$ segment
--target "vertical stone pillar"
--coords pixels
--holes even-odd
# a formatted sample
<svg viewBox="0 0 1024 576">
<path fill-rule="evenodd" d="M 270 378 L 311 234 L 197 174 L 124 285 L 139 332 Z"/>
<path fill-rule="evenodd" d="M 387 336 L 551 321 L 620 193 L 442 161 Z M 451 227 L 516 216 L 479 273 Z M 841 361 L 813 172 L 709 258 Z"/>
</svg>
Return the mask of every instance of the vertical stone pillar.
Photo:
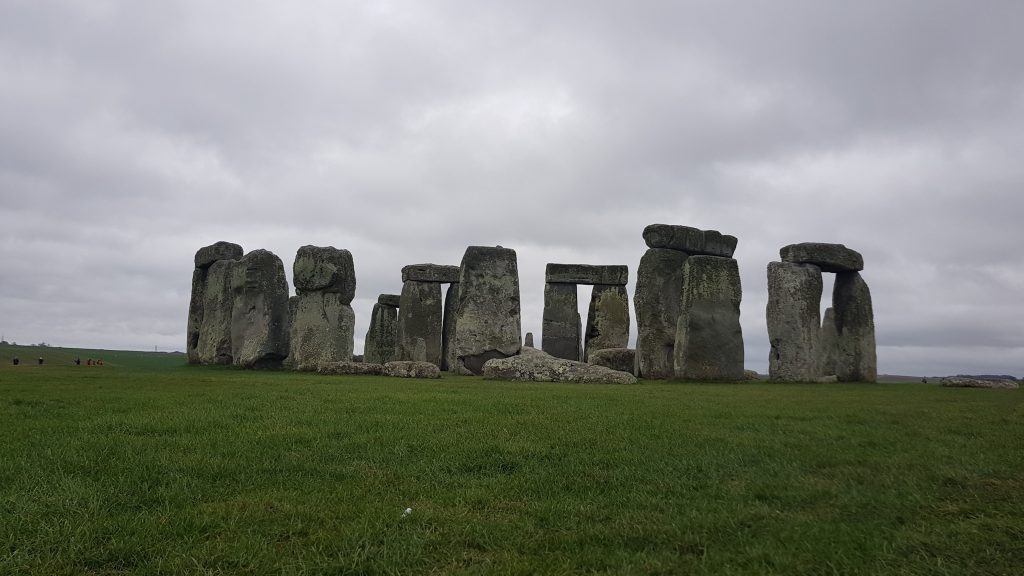
<svg viewBox="0 0 1024 576">
<path fill-rule="evenodd" d="M 542 350 L 555 357 L 576 361 L 581 360 L 582 351 L 581 334 L 581 320 L 578 309 L 577 284 L 555 283 L 545 283 L 545 297 L 542 324 Z"/>
<path fill-rule="evenodd" d="M 713 256 L 690 256 L 683 268 L 683 291 L 674 354 L 675 377 L 690 380 L 742 380 L 744 376 L 744 353 L 742 331 L 739 320 L 742 292 L 737 262 L 733 259 Z"/>
<path fill-rule="evenodd" d="M 403 283 L 398 314 L 398 331 L 396 353 L 397 360 L 410 361 L 414 360 L 427 361 L 441 367 L 442 332 L 443 320 L 441 290 L 440 283 L 408 280 Z M 421 352 L 418 359 L 417 348 L 417 339 L 420 343 Z"/>
<path fill-rule="evenodd" d="M 689 255 L 681 251 L 664 248 L 649 248 L 642 257 L 638 268 L 634 299 L 638 330 L 636 348 L 634 372 L 636 376 L 651 379 L 665 379 L 673 376 L 677 321 L 679 317 L 683 285 L 683 267 Z"/>
<path fill-rule="evenodd" d="M 281 258 L 266 250 L 256 250 L 246 255 L 232 266 L 232 279 L 233 305 L 231 325 L 231 338 L 233 363 L 244 368 L 279 368 L 289 353 L 289 321 L 288 286 Z"/>
<path fill-rule="evenodd" d="M 193 364 L 221 362 L 204 362 L 200 350 L 200 339 L 206 312 L 205 304 L 209 270 L 217 261 L 234 261 L 242 257 L 243 253 L 241 246 L 227 242 L 221 241 L 211 245 L 200 248 L 195 255 L 187 329 L 186 351 L 189 363 Z M 230 344 L 228 344 L 227 357 L 227 363 L 231 364 L 230 355 Z M 230 336 L 229 329 L 224 336 L 229 342 Z M 217 286 L 218 293 L 225 286 L 221 284 Z M 227 311 L 230 318 L 230 304 Z M 230 292 L 230 285 L 226 287 Z"/>
<path fill-rule="evenodd" d="M 589 362 L 591 352 L 598 350 L 613 348 L 624 348 L 628 347 L 630 317 L 628 296 L 625 286 L 595 284 L 593 288 L 588 313 L 585 344 L 584 361 Z"/>
<path fill-rule="evenodd" d="M 847 382 L 875 382 L 877 378 L 877 366 L 875 333 L 872 301 L 869 288 L 858 272 L 837 272 L 833 293 L 833 307 L 835 311 L 835 323 L 838 339 L 838 354 L 836 368 L 837 380 Z"/>
<path fill-rule="evenodd" d="M 830 307 L 826 309 L 819 334 L 819 360 L 818 364 L 822 376 L 835 376 L 838 359 L 838 335 L 836 327 L 834 308 Z"/>
<path fill-rule="evenodd" d="M 514 250 L 501 247 L 470 246 L 466 250 L 460 268 L 458 308 L 456 314 L 455 343 L 455 365 L 453 371 L 462 374 L 480 374 L 484 363 L 489 359 L 508 357 L 520 353 L 522 339 L 520 311 L 521 307 L 517 258 Z"/>
<path fill-rule="evenodd" d="M 823 287 L 821 270 L 816 265 L 781 262 L 770 262 L 767 269 L 768 282 L 767 325 L 771 347 L 769 357 L 769 379 L 777 381 L 802 382 L 814 382 L 820 375 L 819 335 L 820 331 L 820 306 Z"/>
<path fill-rule="evenodd" d="M 200 364 L 229 365 L 233 363 L 232 340 L 231 332 L 234 301 L 232 286 L 233 270 L 236 260 L 217 260 L 206 271 L 205 288 L 203 296 L 203 304 L 204 316 L 198 337 L 196 353 Z"/>
<path fill-rule="evenodd" d="M 348 250 L 306 245 L 298 250 L 293 267 L 293 279 L 297 294 L 290 302 L 290 352 L 288 362 L 297 370 L 316 370 L 320 363 L 351 361 L 353 356 L 355 316 L 350 304 L 354 297 L 356 288 L 356 280 L 352 255 Z"/>
<path fill-rule="evenodd" d="M 459 282 L 454 282 L 449 284 L 445 297 L 443 313 L 442 330 L 442 363 L 440 367 L 442 371 L 451 371 L 455 364 L 454 345 L 456 325 L 456 317 L 459 295 Z"/>
<path fill-rule="evenodd" d="M 397 295 L 381 294 L 373 308 L 369 327 L 364 341 L 364 362 L 382 364 L 395 360 L 396 347 L 397 343 L 398 307 L 401 298 Z"/>
</svg>

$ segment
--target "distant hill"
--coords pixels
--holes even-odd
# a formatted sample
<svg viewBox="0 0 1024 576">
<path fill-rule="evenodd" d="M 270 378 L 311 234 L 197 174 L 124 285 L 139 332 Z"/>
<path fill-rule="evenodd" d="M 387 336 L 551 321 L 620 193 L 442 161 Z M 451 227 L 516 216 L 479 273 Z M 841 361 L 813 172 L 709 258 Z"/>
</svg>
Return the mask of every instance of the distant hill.
<svg viewBox="0 0 1024 576">
<path fill-rule="evenodd" d="M 102 359 L 105 366 L 138 369 L 159 369 L 182 366 L 187 363 L 186 354 L 179 352 L 148 352 L 69 348 L 46 346 L 27 346 L 6 344 L 0 346 L 0 370 L 13 368 L 13 357 L 19 357 L 22 367 L 38 367 L 38 358 L 44 358 L 44 367 L 58 365 L 72 365 L 75 359 L 79 358 L 84 366 L 88 359 Z"/>
</svg>

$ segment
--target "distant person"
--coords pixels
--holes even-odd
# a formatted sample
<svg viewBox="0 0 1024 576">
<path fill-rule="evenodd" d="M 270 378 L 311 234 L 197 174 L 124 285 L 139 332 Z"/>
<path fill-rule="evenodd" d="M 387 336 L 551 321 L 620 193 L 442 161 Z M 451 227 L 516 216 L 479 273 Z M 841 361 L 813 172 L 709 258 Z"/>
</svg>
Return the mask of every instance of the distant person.
<svg viewBox="0 0 1024 576">
<path fill-rule="evenodd" d="M 79 366 L 81 365 L 81 361 L 80 358 L 75 357 L 77 358 L 74 360 L 74 364 L 77 366 Z"/>
<path fill-rule="evenodd" d="M 20 364 L 20 359 L 17 357 L 13 357 L 12 361 L 14 366 L 16 366 Z"/>
<path fill-rule="evenodd" d="M 97 362 L 99 366 L 103 366 L 104 364 L 104 363 L 101 357 Z"/>
<path fill-rule="evenodd" d="M 38 363 L 40 366 L 43 365 L 44 361 L 43 357 L 39 357 L 38 359 Z"/>
<path fill-rule="evenodd" d="M 87 366 L 92 366 L 93 364 L 93 360 L 90 358 L 88 358 L 87 361 Z"/>
</svg>

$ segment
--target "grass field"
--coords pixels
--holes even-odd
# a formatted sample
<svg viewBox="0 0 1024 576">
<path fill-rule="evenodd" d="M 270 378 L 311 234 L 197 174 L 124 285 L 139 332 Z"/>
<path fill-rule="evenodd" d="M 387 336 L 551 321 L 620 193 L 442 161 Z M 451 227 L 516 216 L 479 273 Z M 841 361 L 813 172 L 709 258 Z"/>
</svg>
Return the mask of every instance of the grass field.
<svg viewBox="0 0 1024 576">
<path fill-rule="evenodd" d="M 10 365 L 10 349 L 0 351 L 0 574 L 1015 574 L 1024 568 L 1024 391 L 946 389 L 919 384 L 861 385 L 684 384 L 646 383 L 635 386 L 516 384 L 455 377 L 424 381 L 186 367 L 180 355 L 104 352 L 105 367 Z M 70 351 L 83 358 L 101 355 L 92 351 Z"/>
</svg>

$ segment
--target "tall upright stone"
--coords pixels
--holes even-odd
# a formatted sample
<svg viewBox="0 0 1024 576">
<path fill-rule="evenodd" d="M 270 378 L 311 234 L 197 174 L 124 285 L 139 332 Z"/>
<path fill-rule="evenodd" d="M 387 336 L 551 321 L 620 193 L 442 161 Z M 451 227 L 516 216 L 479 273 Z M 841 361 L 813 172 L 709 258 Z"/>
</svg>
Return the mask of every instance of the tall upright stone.
<svg viewBox="0 0 1024 576">
<path fill-rule="evenodd" d="M 232 266 L 232 279 L 233 305 L 231 325 L 231 336 L 233 363 L 244 368 L 277 368 L 289 354 L 289 324 L 288 285 L 281 259 L 268 250 L 254 250 L 243 257 Z"/>
<path fill-rule="evenodd" d="M 630 318 L 628 295 L 625 286 L 619 285 L 607 285 L 599 284 L 593 286 L 592 294 L 589 306 L 585 341 L 584 360 L 589 362 L 592 351 L 615 348 L 615 349 L 628 347 Z"/>
<path fill-rule="evenodd" d="M 442 371 L 451 371 L 455 363 L 455 349 L 454 345 L 456 328 L 456 317 L 459 295 L 459 282 L 450 283 L 446 292 L 444 303 L 442 325 L 442 363 L 440 367 Z"/>
<path fill-rule="evenodd" d="M 819 360 L 818 364 L 822 376 L 835 376 L 838 359 L 838 349 L 839 345 L 835 319 L 834 308 L 830 307 L 826 309 L 822 321 L 822 325 L 819 334 Z"/>
<path fill-rule="evenodd" d="M 398 340 L 396 348 L 396 358 L 400 361 L 428 361 L 440 367 L 442 361 L 441 356 L 443 328 L 443 317 L 440 283 L 410 280 L 403 283 L 398 314 Z"/>
<path fill-rule="evenodd" d="M 875 332 L 872 301 L 869 289 L 859 272 L 839 272 L 836 276 L 833 293 L 833 307 L 835 311 L 835 323 L 838 339 L 838 354 L 836 366 L 836 376 L 839 381 L 850 382 L 875 382 L 877 378 L 877 366 Z"/>
<path fill-rule="evenodd" d="M 739 320 L 742 294 L 738 264 L 734 259 L 714 256 L 692 256 L 687 259 L 683 269 L 683 286 L 674 355 L 675 378 L 691 380 L 742 380 L 744 376 L 744 353 L 742 331 Z"/>
<path fill-rule="evenodd" d="M 232 340 L 232 316 L 234 304 L 234 295 L 232 289 L 233 270 L 236 260 L 218 260 L 206 269 L 205 287 L 202 302 L 204 313 L 195 351 L 199 363 L 208 364 L 229 365 L 233 363 Z"/>
<path fill-rule="evenodd" d="M 315 371 L 321 363 L 350 362 L 353 355 L 355 315 L 350 305 L 356 291 L 356 280 L 352 255 L 348 250 L 307 245 L 299 248 L 293 266 L 293 279 L 296 289 L 296 296 L 290 300 L 290 352 L 288 361 L 295 369 Z"/>
<path fill-rule="evenodd" d="M 186 351 L 189 363 L 196 364 L 203 362 L 198 348 L 205 314 L 204 304 L 209 268 L 218 261 L 233 261 L 242 257 L 243 253 L 241 246 L 227 242 L 222 241 L 200 248 L 194 256 L 194 269 L 192 281 L 187 331 Z"/>
<path fill-rule="evenodd" d="M 545 283 L 545 296 L 542 323 L 542 350 L 548 354 L 557 358 L 578 361 L 582 360 L 581 320 L 578 309 L 577 288 L 576 284 L 554 283 Z"/>
<path fill-rule="evenodd" d="M 398 308 L 379 302 L 373 305 L 369 327 L 366 335 L 364 347 L 364 362 L 372 364 L 383 364 L 395 360 L 395 355 L 397 340 Z"/>
<path fill-rule="evenodd" d="M 517 258 L 514 250 L 500 247 L 469 246 L 466 251 L 460 267 L 459 304 L 456 316 L 455 343 L 455 372 L 463 374 L 481 374 L 485 361 L 496 358 L 504 358 L 520 353 L 522 340 L 520 311 L 521 307 Z"/>
<path fill-rule="evenodd" d="M 638 327 L 634 372 L 636 376 L 651 379 L 670 379 L 674 373 L 674 354 L 683 283 L 683 267 L 689 255 L 681 251 L 663 248 L 649 248 L 642 257 L 638 268 L 634 299 Z"/>
<path fill-rule="evenodd" d="M 783 262 L 770 262 L 767 269 L 768 281 L 767 325 L 771 349 L 769 356 L 769 379 L 777 381 L 802 382 L 813 382 L 821 376 L 819 347 L 820 319 L 820 305 L 823 287 L 821 269 L 814 265 Z"/>
</svg>

